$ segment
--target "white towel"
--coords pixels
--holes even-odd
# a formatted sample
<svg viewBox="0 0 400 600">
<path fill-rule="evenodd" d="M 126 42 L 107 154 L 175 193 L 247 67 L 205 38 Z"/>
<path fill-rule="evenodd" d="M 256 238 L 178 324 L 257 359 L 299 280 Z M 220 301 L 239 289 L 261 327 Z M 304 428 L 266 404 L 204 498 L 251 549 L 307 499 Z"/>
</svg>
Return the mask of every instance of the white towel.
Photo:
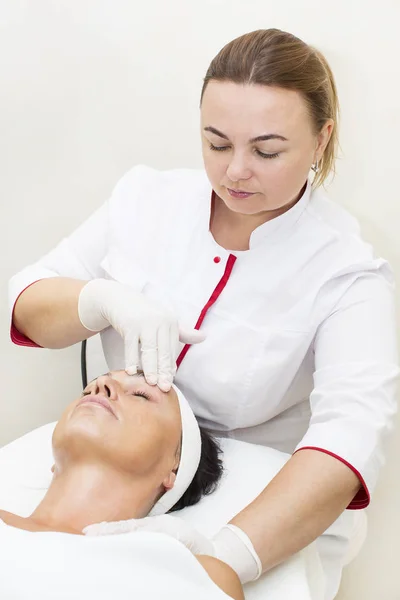
<svg viewBox="0 0 400 600">
<path fill-rule="evenodd" d="M 33 533 L 20 530 L 0 522 L 0 598 L 10 600 L 84 600 L 92 599 L 107 600 L 114 598 L 121 600 L 157 600 L 161 598 L 201 600 L 224 600 L 229 597 L 214 584 L 192 554 L 180 543 L 162 534 L 148 533 L 90 538 L 62 533 Z"/>
<path fill-rule="evenodd" d="M 63 533 L 43 532 L 33 533 L 11 527 L 0 521 L 0 598 L 10 600 L 85 600 L 92 598 L 107 600 L 114 598 L 121 600 L 157 600 L 161 598 L 177 600 L 223 600 L 229 598 L 212 581 L 193 555 L 179 542 L 163 534 L 153 533 L 134 533 L 92 538 Z M 296 558 L 268 574 L 268 584 L 264 586 L 262 596 L 271 600 L 287 600 L 292 597 L 298 600 L 314 600 L 307 571 L 307 563 Z M 246 598 L 261 600 L 256 585 L 246 587 Z"/>
</svg>

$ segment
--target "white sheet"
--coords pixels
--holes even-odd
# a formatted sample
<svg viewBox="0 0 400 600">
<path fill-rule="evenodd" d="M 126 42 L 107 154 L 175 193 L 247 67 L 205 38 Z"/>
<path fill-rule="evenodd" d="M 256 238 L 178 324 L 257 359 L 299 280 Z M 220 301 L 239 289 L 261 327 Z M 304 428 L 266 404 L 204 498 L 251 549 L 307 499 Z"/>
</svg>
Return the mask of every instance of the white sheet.
<svg viewBox="0 0 400 600">
<path fill-rule="evenodd" d="M 212 535 L 226 522 L 257 495 L 287 460 L 287 455 L 270 449 L 228 439 L 222 441 L 226 474 L 217 492 L 203 499 L 199 504 L 175 514 L 187 520 L 207 535 Z M 25 516 L 30 514 L 43 496 L 50 481 L 52 461 L 50 440 L 54 424 L 49 424 L 30 433 L 0 450 L 0 508 Z M 324 596 L 324 577 L 315 543 L 256 581 L 245 586 L 246 600 L 322 600 Z M 174 540 L 154 541 L 156 557 L 148 567 L 141 565 L 142 572 L 149 572 L 155 580 L 154 585 L 164 579 L 163 596 L 157 597 L 174 598 L 171 586 L 177 574 L 172 570 L 170 579 L 162 566 L 168 565 L 171 558 L 176 554 L 182 578 L 192 577 L 194 567 L 201 573 L 200 565 L 193 563 L 191 554 L 177 542 L 172 545 L 167 543 Z M 129 538 L 137 533 L 126 536 L 115 536 L 116 541 L 110 542 L 110 537 L 103 542 L 104 556 L 99 563 L 98 568 L 107 572 L 108 565 L 115 562 L 120 553 L 127 552 L 121 560 L 133 577 L 138 542 L 145 544 L 144 538 L 134 538 L 131 549 Z M 86 538 L 64 534 L 35 534 L 21 532 L 31 542 L 31 551 L 40 564 L 47 556 L 38 541 L 35 551 L 35 536 L 60 536 L 64 539 L 75 538 L 65 544 L 82 544 L 83 552 L 76 550 L 84 564 L 85 551 L 89 549 Z M 26 562 L 18 572 L 18 540 L 15 551 L 16 577 L 25 577 L 25 569 L 32 569 L 32 563 Z M 82 586 L 82 577 L 86 577 L 88 586 L 93 585 L 93 576 L 77 570 L 77 582 L 72 585 L 72 589 Z M 68 562 L 63 568 L 61 560 L 59 576 L 66 577 L 71 569 L 67 570 Z M 25 600 L 27 596 L 7 596 L 0 592 L 0 598 Z M 196 599 L 196 590 L 192 590 L 184 598 Z M 138 597 L 142 600 L 153 597 L 142 593 Z M 214 600 L 212 593 L 201 597 Z M 74 594 L 60 598 L 80 598 Z M 6 568 L 0 561 L 0 572 Z M 193 581 L 199 581 L 200 575 L 196 575 Z M 92 589 L 91 595 L 84 597 L 96 597 Z M 165 551 L 165 563 L 161 557 Z M 29 598 L 35 598 L 30 591 Z M 56 566 L 53 562 L 49 570 Z M 46 598 L 42 593 L 41 600 Z M 160 576 L 156 575 L 160 568 Z M 111 597 L 119 597 L 114 593 Z M 123 537 L 128 539 L 120 542 Z"/>
<path fill-rule="evenodd" d="M 228 598 L 212 581 L 190 552 L 180 543 L 162 534 L 141 533 L 93 538 L 89 538 L 62 533 L 33 533 L 20 530 L 0 522 L 0 597 L 5 600 L 86 600 L 90 599 L 107 600 L 114 598 L 121 600 L 159 600 L 164 597 L 179 600 L 224 600 Z"/>
</svg>

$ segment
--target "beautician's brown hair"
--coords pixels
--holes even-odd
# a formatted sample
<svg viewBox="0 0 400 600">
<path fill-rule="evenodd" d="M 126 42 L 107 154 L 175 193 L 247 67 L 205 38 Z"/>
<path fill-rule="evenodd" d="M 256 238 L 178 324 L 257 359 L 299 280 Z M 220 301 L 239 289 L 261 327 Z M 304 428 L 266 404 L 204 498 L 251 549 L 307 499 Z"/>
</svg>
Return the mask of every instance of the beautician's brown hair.
<svg viewBox="0 0 400 600">
<path fill-rule="evenodd" d="M 306 102 L 316 135 L 321 130 L 327 119 L 332 118 L 334 122 L 332 134 L 319 164 L 320 168 L 314 179 L 313 188 L 323 184 L 331 172 L 335 173 L 335 161 L 338 149 L 339 102 L 333 74 L 324 56 L 317 50 L 292 34 L 276 29 L 266 29 L 248 33 L 237 38 L 225 45 L 212 61 L 205 76 L 201 94 L 201 102 L 209 80 L 226 81 L 242 84 L 257 84 L 285 88 L 299 92 Z"/>
</svg>

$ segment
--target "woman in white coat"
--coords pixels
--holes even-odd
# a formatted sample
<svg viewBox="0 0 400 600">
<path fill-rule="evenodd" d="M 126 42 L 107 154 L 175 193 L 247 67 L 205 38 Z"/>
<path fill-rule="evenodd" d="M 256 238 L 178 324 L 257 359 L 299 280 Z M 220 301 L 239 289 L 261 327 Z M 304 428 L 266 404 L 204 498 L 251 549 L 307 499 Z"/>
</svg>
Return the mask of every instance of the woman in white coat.
<svg viewBox="0 0 400 600">
<path fill-rule="evenodd" d="M 137 165 L 119 181 L 109 201 L 49 254 L 11 279 L 12 339 L 18 344 L 58 348 L 79 342 L 100 331 L 110 371 L 124 365 L 129 374 L 142 367 L 148 382 L 168 391 L 174 376 L 203 425 L 222 435 L 277 448 L 293 454 L 287 464 L 258 497 L 212 540 L 213 553 L 233 566 L 243 582 L 250 581 L 318 538 L 345 510 L 366 508 L 383 461 L 382 446 L 395 412 L 395 382 L 398 375 L 392 277 L 389 266 L 360 237 L 357 221 L 327 198 L 320 187 L 333 169 L 338 141 L 338 100 L 332 72 L 322 54 L 290 34 L 274 29 L 248 33 L 226 45 L 213 60 L 206 75 L 201 96 L 201 132 L 205 171 L 175 170 L 164 172 Z M 318 544 L 327 579 L 325 598 L 333 598 L 337 592 L 350 525 L 346 534 L 319 537 Z"/>
</svg>

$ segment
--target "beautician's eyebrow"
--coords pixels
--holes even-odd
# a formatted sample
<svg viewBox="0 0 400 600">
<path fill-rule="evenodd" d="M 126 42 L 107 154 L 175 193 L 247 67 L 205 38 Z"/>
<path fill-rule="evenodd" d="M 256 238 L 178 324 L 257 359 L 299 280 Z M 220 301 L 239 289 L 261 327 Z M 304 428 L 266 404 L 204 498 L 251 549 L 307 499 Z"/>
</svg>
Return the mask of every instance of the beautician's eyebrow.
<svg viewBox="0 0 400 600">
<path fill-rule="evenodd" d="M 288 141 L 288 139 L 281 135 L 272 133 L 273 134 L 266 134 L 258 136 L 249 140 L 250 143 L 253 143 L 262 141 L 266 141 L 272 139 L 278 139 L 284 141 Z M 228 136 L 211 126 L 204 127 L 204 131 L 208 131 L 215 134 L 224 139 L 229 140 Z"/>
</svg>

